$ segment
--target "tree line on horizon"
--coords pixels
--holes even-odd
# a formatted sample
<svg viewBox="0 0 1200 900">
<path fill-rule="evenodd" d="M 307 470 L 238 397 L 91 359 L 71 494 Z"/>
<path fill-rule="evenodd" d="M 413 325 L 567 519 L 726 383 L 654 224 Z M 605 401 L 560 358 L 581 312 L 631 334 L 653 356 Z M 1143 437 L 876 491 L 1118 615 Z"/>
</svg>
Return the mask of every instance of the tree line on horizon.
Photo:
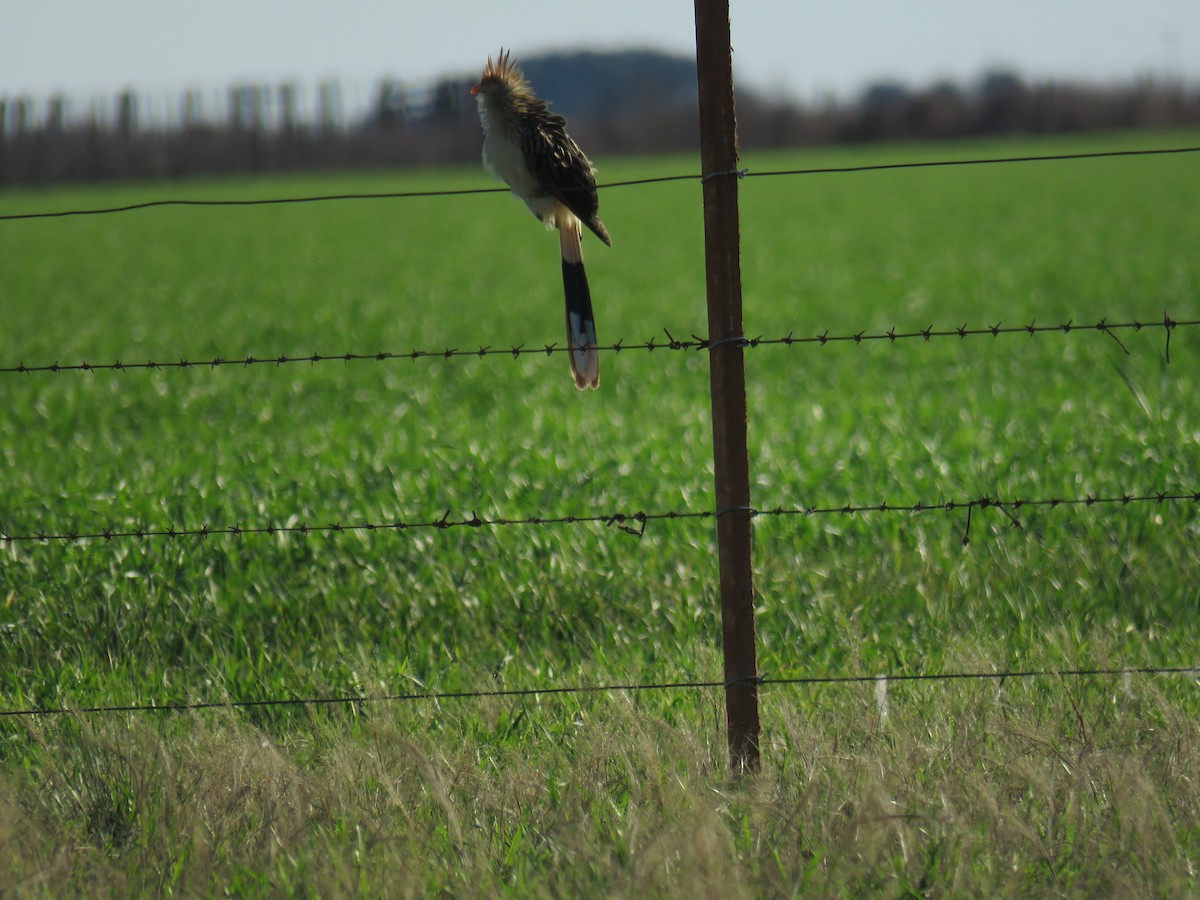
<svg viewBox="0 0 1200 900">
<path fill-rule="evenodd" d="M 452 164 L 478 160 L 482 137 L 469 89 L 473 76 L 413 85 L 381 79 L 363 110 L 347 114 L 338 82 L 323 81 L 307 106 L 297 85 L 235 85 L 215 104 L 194 90 L 181 93 L 166 116 L 134 91 L 123 91 L 102 111 L 94 105 L 80 113 L 62 95 L 43 99 L 0 97 L 0 185 L 238 173 Z M 739 131 L 743 148 L 755 150 L 897 140 L 941 140 L 981 136 L 1200 126 L 1200 86 L 1146 78 L 1122 85 L 1100 86 L 1059 82 L 1029 83 L 1011 71 L 990 71 L 968 86 L 945 81 L 917 90 L 897 81 L 874 82 L 853 100 L 806 103 L 740 87 L 737 92 Z M 649 50 L 541 55 L 522 60 L 524 71 L 542 96 L 554 99 L 553 109 L 569 117 L 573 134 L 592 156 L 693 152 L 699 143 L 694 60 Z"/>
</svg>

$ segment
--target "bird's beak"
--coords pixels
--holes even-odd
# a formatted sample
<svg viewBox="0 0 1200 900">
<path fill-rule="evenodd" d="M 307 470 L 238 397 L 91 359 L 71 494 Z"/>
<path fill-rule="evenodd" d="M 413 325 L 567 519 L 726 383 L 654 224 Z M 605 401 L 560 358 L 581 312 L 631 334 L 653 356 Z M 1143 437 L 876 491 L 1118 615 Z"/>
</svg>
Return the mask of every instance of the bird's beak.
<svg viewBox="0 0 1200 900">
<path fill-rule="evenodd" d="M 478 83 L 469 90 L 472 95 L 476 95 L 480 93 L 482 87 L 481 83 Z"/>
</svg>

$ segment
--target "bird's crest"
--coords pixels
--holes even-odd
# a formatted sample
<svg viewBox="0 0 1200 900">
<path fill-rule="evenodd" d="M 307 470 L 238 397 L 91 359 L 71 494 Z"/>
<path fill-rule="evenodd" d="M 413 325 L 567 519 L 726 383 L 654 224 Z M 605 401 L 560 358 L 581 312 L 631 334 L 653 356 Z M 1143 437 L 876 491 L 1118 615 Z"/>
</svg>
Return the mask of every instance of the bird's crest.
<svg viewBox="0 0 1200 900">
<path fill-rule="evenodd" d="M 527 87 L 525 76 L 512 60 L 510 52 L 501 48 L 498 55 L 494 60 L 490 55 L 480 80 L 479 87 L 490 81 L 500 81 L 512 89 L 521 89 Z"/>
</svg>

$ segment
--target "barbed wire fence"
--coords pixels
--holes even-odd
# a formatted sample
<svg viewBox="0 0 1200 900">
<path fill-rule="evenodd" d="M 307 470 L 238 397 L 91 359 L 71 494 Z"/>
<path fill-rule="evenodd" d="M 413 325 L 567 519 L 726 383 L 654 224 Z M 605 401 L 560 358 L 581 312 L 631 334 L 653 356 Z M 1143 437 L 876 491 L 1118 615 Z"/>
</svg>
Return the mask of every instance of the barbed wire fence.
<svg viewBox="0 0 1200 900">
<path fill-rule="evenodd" d="M 22 534 L 0 533 L 0 545 L 38 544 L 79 542 L 199 538 L 271 536 L 401 532 L 412 530 L 437 530 L 523 526 L 602 525 L 642 538 L 649 523 L 693 519 L 717 519 L 735 510 L 728 508 L 721 510 L 670 510 L 662 512 L 606 512 L 515 518 L 479 516 L 474 510 L 468 518 L 454 519 L 450 510 L 437 519 L 340 522 L 311 525 L 307 523 L 212 526 L 206 523 L 198 526 L 175 524 L 155 527 L 104 526 L 86 530 L 56 531 L 44 529 Z M 1200 503 L 1200 490 L 1107 496 L 1057 497 L 1027 499 L 982 497 L 966 500 L 859 503 L 764 508 L 740 507 L 736 511 L 746 513 L 752 518 L 783 517 L 851 516 L 871 513 L 916 514 L 931 512 L 965 512 L 966 524 L 961 544 L 969 545 L 971 517 L 974 510 L 996 509 L 1005 515 L 1011 528 L 1024 528 L 1018 514 L 1022 509 L 1035 508 L 1122 506 L 1137 504 Z"/>
<path fill-rule="evenodd" d="M 395 533 L 407 530 L 600 525 L 640 538 L 650 524 L 678 520 L 715 520 L 736 511 L 752 518 L 947 513 L 966 515 L 962 543 L 969 543 L 973 513 L 991 510 L 1001 513 L 1009 526 L 1020 529 L 1022 509 L 1178 504 L 1200 506 L 1198 485 L 1183 485 L 1147 492 L 1030 498 L 980 497 L 962 500 L 881 501 L 765 508 L 743 506 L 712 510 L 594 511 L 558 516 L 455 516 L 451 510 L 436 518 L 309 524 L 288 519 L 251 525 L 233 524 L 98 525 L 68 530 L 46 527 L 23 533 L 0 532 L 0 546 L 59 544 L 102 546 L 117 541 L 240 539 L 265 535 L 335 536 L 350 533 Z M 538 687 L 502 690 L 446 692 L 415 692 L 367 696 L 272 698 L 185 703 L 0 709 L 0 718 L 66 714 L 182 712 L 207 709 L 452 700 L 631 691 L 726 689 L 739 685 L 796 687 L 880 682 L 994 680 L 1037 678 L 1101 678 L 1137 675 L 1189 675 L 1200 671 L 1200 665 L 1082 669 L 777 677 L 742 675 L 723 680 Z M 665 339 L 624 340 L 598 348 L 606 352 L 704 352 L 732 342 L 742 349 L 815 347 L 980 338 L 1098 335 L 1112 340 L 1128 355 L 1122 334 L 1162 329 L 1165 360 L 1169 363 L 1172 333 L 1200 326 L 1200 319 L 1175 319 L 1165 311 L 1161 320 L 1128 319 L 1112 321 L 1005 324 L 877 330 L 747 337 L 714 341 L 696 334 L 680 340 L 664 327 Z M 34 376 L 282 366 L 300 364 L 456 360 L 566 353 L 567 347 L 550 344 L 534 346 L 422 349 L 394 351 L 226 356 L 197 359 L 186 356 L 140 361 L 18 362 L 0 367 L 0 376 Z M 637 179 L 601 185 L 614 188 L 682 181 L 704 181 L 718 174 L 740 178 L 843 174 L 878 171 L 1198 153 L 1200 146 L 1049 155 L 924 161 L 757 172 L 746 170 Z M 3 214 L 0 223 L 126 213 L 162 207 L 238 207 L 319 202 L 447 197 L 507 192 L 506 188 L 469 189 L 369 194 L 346 194 L 280 198 L 208 200 L 164 199 L 114 207 Z"/>
<path fill-rule="evenodd" d="M 507 348 L 488 345 L 475 348 L 414 349 L 407 351 L 390 351 L 267 355 L 261 356 L 162 359 L 127 362 L 117 359 L 110 362 L 59 362 L 27 364 L 22 360 L 14 365 L 0 366 L 0 375 L 52 373 L 189 369 L 299 364 L 436 360 L 463 358 L 546 356 L 568 352 L 568 348 L 556 343 L 539 346 L 514 345 Z M 779 346 L 791 348 L 808 345 L 855 344 L 939 339 L 1058 334 L 1066 335 L 1091 332 L 1107 335 L 1128 355 L 1128 350 L 1119 336 L 1120 332 L 1162 329 L 1165 335 L 1164 356 L 1169 363 L 1171 334 L 1177 329 L 1200 327 L 1200 320 L 1174 320 L 1165 312 L 1162 320 L 1109 322 L 1105 316 L 1093 324 L 1077 324 L 1072 320 L 1056 324 L 1003 325 L 1000 321 L 992 325 L 971 327 L 968 323 L 952 328 L 936 329 L 933 324 L 921 329 L 901 331 L 894 326 L 885 331 L 860 331 L 832 334 L 827 329 L 818 334 L 797 337 L 794 330 L 786 335 L 775 337 L 738 338 L 737 344 L 744 349 Z M 708 338 L 694 335 L 687 339 L 677 339 L 664 327 L 665 341 L 652 337 L 644 341 L 621 341 L 596 347 L 600 352 L 706 351 L 714 345 Z"/>
</svg>

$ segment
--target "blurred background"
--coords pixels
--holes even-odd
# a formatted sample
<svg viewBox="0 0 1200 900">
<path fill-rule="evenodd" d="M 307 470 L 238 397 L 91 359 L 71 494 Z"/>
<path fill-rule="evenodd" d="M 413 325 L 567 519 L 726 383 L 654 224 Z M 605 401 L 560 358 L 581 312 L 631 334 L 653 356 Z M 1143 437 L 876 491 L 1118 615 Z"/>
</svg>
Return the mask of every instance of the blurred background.
<svg viewBox="0 0 1200 900">
<path fill-rule="evenodd" d="M 145 0 L 6 2 L 0 3 L 0 184 L 467 162 L 478 159 L 480 136 L 469 89 L 488 55 L 510 47 L 540 94 L 571 120 L 572 132 L 591 156 L 694 150 L 696 143 L 693 4 L 614 0 L 589 5 L 517 0 L 501 4 L 220 0 L 198 5 Z M 731 12 L 742 146 L 757 149 L 837 143 L 1200 125 L 1200 4 L 1193 0 L 1101 0 L 1082 6 L 1073 0 L 931 0 L 913 5 L 871 0 L 833 4 L 733 0 Z"/>
</svg>

